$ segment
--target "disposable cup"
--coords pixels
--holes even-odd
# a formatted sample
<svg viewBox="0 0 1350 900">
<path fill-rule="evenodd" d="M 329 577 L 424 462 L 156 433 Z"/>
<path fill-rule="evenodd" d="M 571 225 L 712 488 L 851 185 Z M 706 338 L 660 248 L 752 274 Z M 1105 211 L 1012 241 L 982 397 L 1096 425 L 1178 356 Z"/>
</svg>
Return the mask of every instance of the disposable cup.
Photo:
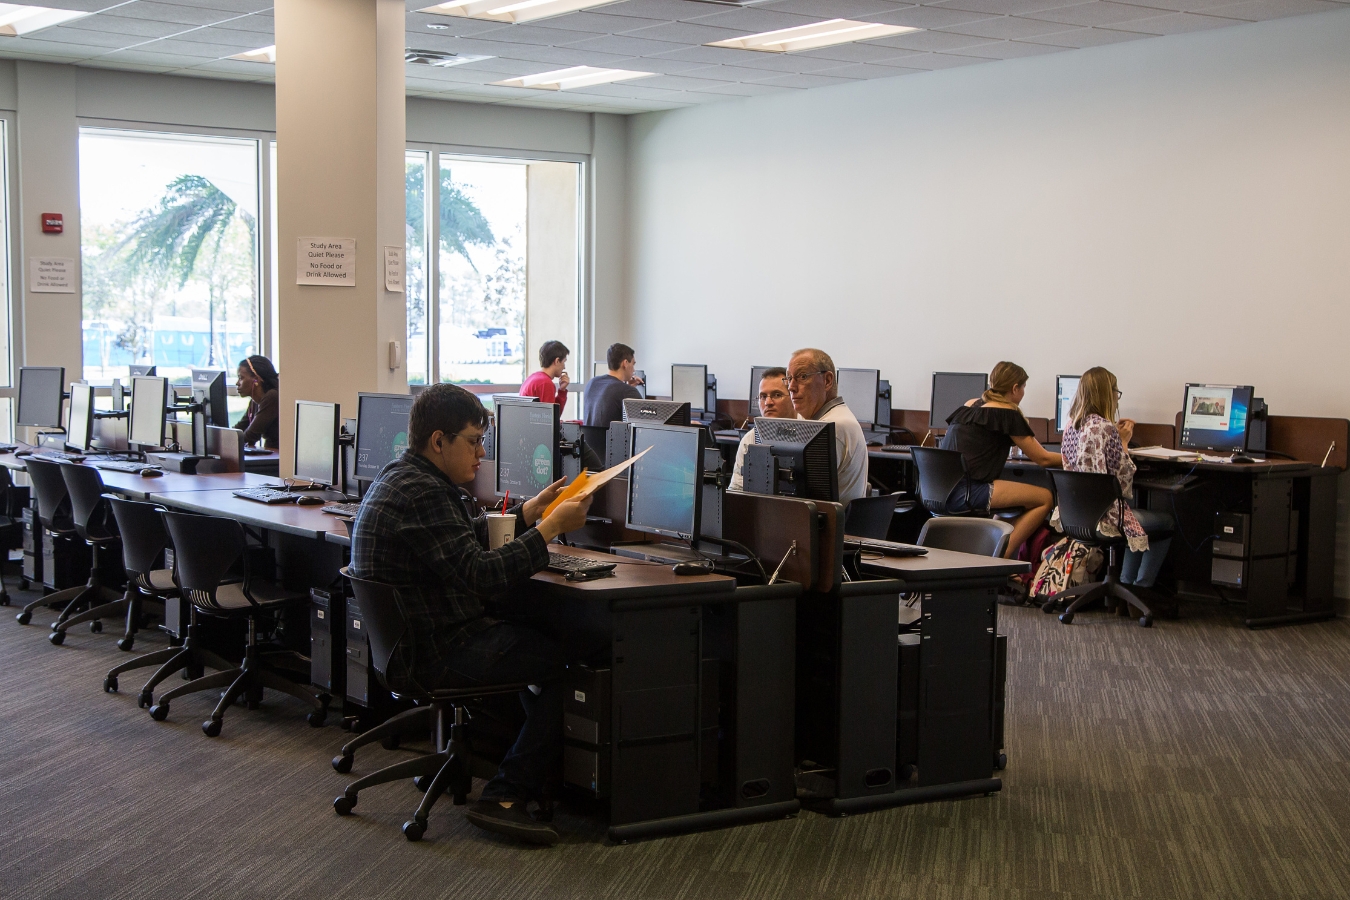
<svg viewBox="0 0 1350 900">
<path fill-rule="evenodd" d="M 496 550 L 515 537 L 516 513 L 486 513 L 488 525 L 489 537 L 489 550 Z"/>
</svg>

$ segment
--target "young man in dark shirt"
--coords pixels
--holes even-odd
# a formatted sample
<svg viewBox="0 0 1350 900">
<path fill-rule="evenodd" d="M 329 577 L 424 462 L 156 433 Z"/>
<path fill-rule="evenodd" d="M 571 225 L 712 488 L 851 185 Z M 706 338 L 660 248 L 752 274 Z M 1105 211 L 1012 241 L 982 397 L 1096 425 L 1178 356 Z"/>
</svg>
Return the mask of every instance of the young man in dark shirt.
<svg viewBox="0 0 1350 900">
<path fill-rule="evenodd" d="M 625 344 L 615 343 L 609 347 L 606 353 L 608 370 L 606 374 L 594 377 L 585 385 L 583 425 L 607 428 L 612 422 L 621 420 L 623 415 L 623 399 L 640 399 L 641 395 L 636 386 L 642 382 L 635 377 L 635 351 Z"/>
<path fill-rule="evenodd" d="M 561 753 L 563 694 L 560 680 L 566 660 L 562 646 L 541 632 L 492 617 L 491 608 L 506 592 L 549 564 L 547 545 L 556 536 L 583 526 L 590 500 L 566 501 L 540 522 L 540 516 L 561 490 L 562 480 L 517 507 L 517 536 L 495 551 L 487 551 L 487 519 L 472 513 L 467 496 L 457 485 L 471 483 L 485 453 L 482 441 L 488 425 L 488 414 L 476 397 L 457 385 L 434 384 L 416 397 L 409 419 L 409 449 L 382 470 L 365 496 L 353 526 L 351 566 L 354 575 L 395 586 L 415 639 L 415 658 L 400 644 L 387 674 L 394 681 L 412 679 L 426 689 L 515 682 L 533 685 L 520 696 L 528 718 L 498 772 L 466 815 L 478 827 L 534 843 L 556 844 L 557 831 L 527 815 L 526 804 L 539 795 L 550 767 Z"/>
</svg>

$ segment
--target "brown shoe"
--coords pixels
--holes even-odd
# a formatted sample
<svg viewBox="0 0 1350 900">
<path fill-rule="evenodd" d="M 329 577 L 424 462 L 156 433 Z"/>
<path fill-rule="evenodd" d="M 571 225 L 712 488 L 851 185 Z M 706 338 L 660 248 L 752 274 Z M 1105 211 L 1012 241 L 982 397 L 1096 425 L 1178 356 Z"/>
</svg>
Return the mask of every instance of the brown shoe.
<svg viewBox="0 0 1350 900">
<path fill-rule="evenodd" d="M 536 820 L 529 815 L 524 801 L 500 801 L 493 799 L 480 799 L 464 814 L 469 821 L 483 830 L 506 836 L 524 842 L 549 846 L 555 845 L 559 839 L 558 833 L 551 825 Z"/>
</svg>

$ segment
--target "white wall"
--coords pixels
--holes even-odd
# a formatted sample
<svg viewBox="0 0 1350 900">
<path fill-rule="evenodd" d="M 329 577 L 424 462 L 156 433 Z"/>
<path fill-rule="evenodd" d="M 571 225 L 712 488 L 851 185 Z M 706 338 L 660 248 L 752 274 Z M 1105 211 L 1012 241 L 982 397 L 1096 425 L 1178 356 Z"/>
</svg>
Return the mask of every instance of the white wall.
<svg viewBox="0 0 1350 900">
<path fill-rule="evenodd" d="M 1026 408 L 1031 415 L 1053 416 L 1054 376 L 1104 364 L 1120 376 L 1124 413 L 1143 421 L 1172 422 L 1186 380 L 1254 383 L 1277 414 L 1350 417 L 1350 38 L 1350 9 L 1179 36 L 636 117 L 629 132 L 633 344 L 657 391 L 668 387 L 670 362 L 706 362 L 720 376 L 719 395 L 745 398 L 750 364 L 783 363 L 796 346 L 822 346 L 842 366 L 877 367 L 892 381 L 895 407 L 927 409 L 931 371 L 987 371 L 1000 358 L 1018 361 L 1032 373 Z"/>
</svg>

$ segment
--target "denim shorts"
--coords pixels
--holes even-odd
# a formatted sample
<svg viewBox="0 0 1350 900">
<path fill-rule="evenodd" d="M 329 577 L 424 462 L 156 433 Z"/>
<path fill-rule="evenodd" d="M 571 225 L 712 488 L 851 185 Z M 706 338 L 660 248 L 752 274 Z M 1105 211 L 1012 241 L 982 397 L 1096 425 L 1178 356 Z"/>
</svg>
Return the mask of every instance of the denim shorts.
<svg viewBox="0 0 1350 900">
<path fill-rule="evenodd" d="M 992 483 L 981 483 L 963 480 L 952 491 L 947 498 L 945 506 L 948 514 L 962 514 L 972 512 L 989 514 L 992 495 Z"/>
</svg>

